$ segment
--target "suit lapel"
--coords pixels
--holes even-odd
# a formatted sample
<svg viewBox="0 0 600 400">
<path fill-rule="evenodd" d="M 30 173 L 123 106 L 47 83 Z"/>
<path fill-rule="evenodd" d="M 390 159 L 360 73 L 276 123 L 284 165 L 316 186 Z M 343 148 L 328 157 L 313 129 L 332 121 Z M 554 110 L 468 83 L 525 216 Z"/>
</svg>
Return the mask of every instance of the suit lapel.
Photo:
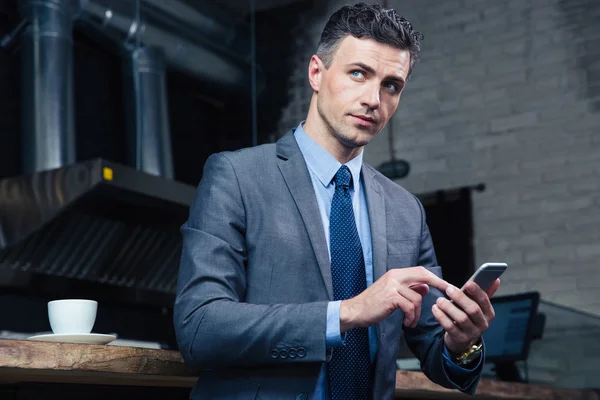
<svg viewBox="0 0 600 400">
<path fill-rule="evenodd" d="M 385 201 L 383 195 L 383 190 L 376 180 L 374 171 L 369 167 L 363 164 L 362 175 L 367 202 L 372 240 L 373 281 L 376 281 L 387 272 L 387 247 L 386 232 Z M 387 346 L 384 341 L 385 337 L 385 326 L 383 321 L 377 324 L 378 347 L 376 360 L 375 387 L 380 387 L 382 374 L 382 357 L 378 354 L 382 351 L 386 351 Z"/>
<path fill-rule="evenodd" d="M 278 164 L 281 173 L 299 211 L 310 239 L 329 298 L 333 301 L 333 293 L 330 262 L 326 239 L 317 202 L 309 172 L 301 152 L 293 135 L 293 131 L 290 131 L 277 142 L 277 155 L 281 161 Z"/>
<path fill-rule="evenodd" d="M 382 193 L 382 189 L 376 180 L 374 172 L 364 164 L 361 172 L 363 180 L 367 202 L 372 241 L 373 277 L 375 281 L 385 274 L 387 270 L 386 264 L 387 260 L 386 223 L 385 214 L 385 201 Z"/>
</svg>

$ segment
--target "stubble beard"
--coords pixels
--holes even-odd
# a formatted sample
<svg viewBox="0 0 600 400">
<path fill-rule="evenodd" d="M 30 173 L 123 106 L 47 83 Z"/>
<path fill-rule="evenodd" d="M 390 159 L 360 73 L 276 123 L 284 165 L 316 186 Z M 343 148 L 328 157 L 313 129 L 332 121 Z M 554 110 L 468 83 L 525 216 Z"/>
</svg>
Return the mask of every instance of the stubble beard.
<svg viewBox="0 0 600 400">
<path fill-rule="evenodd" d="M 342 143 L 345 147 L 354 149 L 355 148 L 359 148 L 364 146 L 368 144 L 370 140 L 370 138 L 366 140 L 360 140 L 360 138 L 346 131 L 353 128 L 340 124 L 340 128 L 332 131 L 332 133 L 336 138 L 336 139 Z M 359 127 L 354 129 L 360 129 Z"/>
<path fill-rule="evenodd" d="M 362 129 L 359 127 L 352 127 L 344 123 L 343 119 L 345 115 L 341 117 L 341 119 L 337 121 L 332 121 L 322 109 L 318 104 L 317 108 L 325 127 L 329 131 L 328 133 L 348 149 L 353 149 L 363 147 L 369 143 L 369 142 L 375 135 L 370 134 L 367 129 Z M 353 129 L 362 130 L 367 133 L 369 136 L 366 140 L 361 140 L 350 132 Z"/>
</svg>

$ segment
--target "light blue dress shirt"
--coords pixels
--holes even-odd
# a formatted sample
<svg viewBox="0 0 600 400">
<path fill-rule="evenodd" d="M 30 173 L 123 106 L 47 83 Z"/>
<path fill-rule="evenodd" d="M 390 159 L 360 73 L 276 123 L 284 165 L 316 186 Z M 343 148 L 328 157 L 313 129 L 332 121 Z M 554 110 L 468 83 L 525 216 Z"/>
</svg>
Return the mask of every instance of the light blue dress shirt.
<svg viewBox="0 0 600 400">
<path fill-rule="evenodd" d="M 332 179 L 342 164 L 334 157 L 312 139 L 303 129 L 303 120 L 295 130 L 294 135 L 308 168 L 315 193 L 329 252 L 329 220 L 331 205 L 335 189 Z M 363 158 L 363 151 L 359 155 L 345 164 L 350 170 L 352 174 L 353 186 L 351 193 L 354 213 L 364 257 L 367 287 L 373 283 L 372 249 L 371 232 L 366 199 L 362 181 L 360 177 Z M 340 309 L 341 301 L 333 301 L 328 304 L 327 313 L 326 342 L 327 348 L 344 346 L 344 341 L 340 331 Z M 444 357 L 448 375 L 455 382 L 462 382 L 457 388 L 468 387 L 471 381 L 471 372 L 479 366 L 476 366 L 472 369 L 465 369 L 452 362 L 446 348 L 444 346 Z M 313 400 L 329 400 L 326 364 L 324 364 L 320 374 Z M 375 326 L 370 326 L 369 331 L 369 341 L 371 362 L 374 362 L 378 346 Z"/>
</svg>

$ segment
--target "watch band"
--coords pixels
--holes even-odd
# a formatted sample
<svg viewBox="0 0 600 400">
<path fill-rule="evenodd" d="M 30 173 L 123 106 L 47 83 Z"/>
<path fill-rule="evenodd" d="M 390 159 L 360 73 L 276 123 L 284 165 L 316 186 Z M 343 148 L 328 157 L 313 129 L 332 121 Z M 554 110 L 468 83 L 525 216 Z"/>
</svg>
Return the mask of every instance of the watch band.
<svg viewBox="0 0 600 400">
<path fill-rule="evenodd" d="M 462 353 L 455 355 L 455 363 L 462 366 L 466 365 L 470 363 L 479 357 L 482 352 L 483 348 L 483 344 L 481 340 L 475 344 L 470 346 L 467 350 Z"/>
</svg>

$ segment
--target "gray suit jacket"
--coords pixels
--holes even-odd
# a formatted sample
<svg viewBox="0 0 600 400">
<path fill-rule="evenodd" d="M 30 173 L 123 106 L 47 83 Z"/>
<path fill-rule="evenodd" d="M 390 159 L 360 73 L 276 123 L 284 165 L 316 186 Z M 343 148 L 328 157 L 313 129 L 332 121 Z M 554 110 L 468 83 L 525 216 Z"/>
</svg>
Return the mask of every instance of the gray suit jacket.
<svg viewBox="0 0 600 400">
<path fill-rule="evenodd" d="M 183 245 L 174 313 L 174 323 L 180 350 L 187 364 L 202 371 L 191 395 L 191 399 L 306 399 L 312 397 L 322 365 L 329 360 L 334 349 L 326 349 L 325 340 L 327 303 L 333 299 L 332 282 L 326 239 L 309 173 L 291 130 L 275 144 L 269 144 L 233 152 L 214 154 L 207 161 L 188 220 L 182 227 Z M 374 280 L 378 279 L 389 269 L 421 265 L 440 275 L 423 208 L 415 197 L 365 163 L 362 174 L 368 206 L 372 237 Z M 429 310 L 441 292 L 432 288 L 423 301 L 423 311 L 417 328 L 404 330 L 409 347 L 420 360 L 426 375 L 433 381 L 445 387 L 454 387 L 445 373 L 442 356 L 443 330 Z M 396 367 L 395 361 L 403 329 L 403 313 L 399 309 L 378 325 L 378 350 L 375 368 L 374 399 L 393 399 Z M 474 392 L 478 378 L 466 392 Z"/>
</svg>

